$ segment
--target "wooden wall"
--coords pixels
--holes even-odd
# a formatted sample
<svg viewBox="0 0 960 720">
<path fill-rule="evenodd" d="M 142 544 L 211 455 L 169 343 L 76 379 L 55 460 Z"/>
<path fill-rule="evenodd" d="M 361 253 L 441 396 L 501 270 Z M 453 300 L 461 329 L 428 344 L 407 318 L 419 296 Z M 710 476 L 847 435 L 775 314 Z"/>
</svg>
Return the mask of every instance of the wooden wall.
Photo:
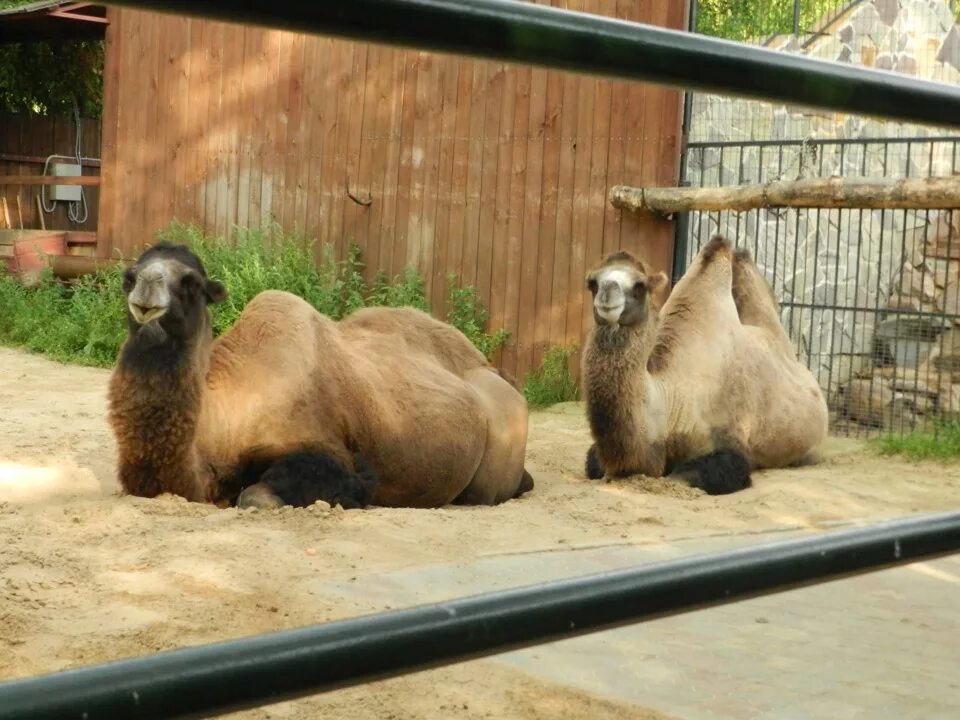
<svg viewBox="0 0 960 720">
<path fill-rule="evenodd" d="M 678 92 L 525 67 L 111 8 L 106 71 L 101 255 L 142 245 L 174 218 L 201 223 L 209 232 L 227 233 L 233 225 L 256 226 L 267 216 L 344 250 L 351 238 L 361 243 L 369 270 L 398 274 L 411 262 L 423 272 L 434 308 L 442 313 L 447 272 L 478 288 L 491 312 L 491 327 L 507 327 L 512 339 L 497 362 L 521 378 L 551 345 L 580 342 L 591 318 L 583 283 L 586 268 L 619 247 L 639 251 L 663 269 L 670 269 L 673 223 L 623 216 L 606 202 L 607 189 L 616 183 L 673 185 L 677 178 L 681 100 Z M 677 28 L 684 26 L 686 0 L 554 0 L 553 5 Z"/>
<path fill-rule="evenodd" d="M 71 155 L 75 153 L 76 131 L 73 119 L 0 114 L 0 176 L 42 175 L 46 158 L 53 154 Z M 17 196 L 19 192 L 23 227 L 33 229 L 41 228 L 36 201 L 42 186 L 0 185 L 0 197 L 6 197 L 12 227 L 19 227 L 21 221 L 17 207 Z M 85 223 L 79 224 L 69 221 L 67 213 L 67 203 L 57 202 L 53 213 L 44 213 L 43 220 L 47 229 L 96 231 L 98 222 L 99 188 L 86 185 L 83 189 L 87 199 L 88 215 Z M 95 120 L 81 120 L 81 152 L 85 157 L 98 158 L 100 151 L 100 122 Z M 99 167 L 83 167 L 83 175 L 99 175 Z M 0 215 L 0 227 L 5 227 L 5 219 Z M 47 207 L 52 204 L 47 191 Z"/>
</svg>

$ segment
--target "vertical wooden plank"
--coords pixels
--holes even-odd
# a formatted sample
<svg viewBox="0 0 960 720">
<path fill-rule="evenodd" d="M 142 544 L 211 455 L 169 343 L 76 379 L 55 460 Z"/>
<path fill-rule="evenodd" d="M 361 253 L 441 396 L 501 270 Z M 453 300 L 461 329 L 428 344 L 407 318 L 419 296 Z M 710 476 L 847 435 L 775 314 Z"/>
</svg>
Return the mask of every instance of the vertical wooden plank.
<svg viewBox="0 0 960 720">
<path fill-rule="evenodd" d="M 255 51 L 250 42 L 251 28 L 244 26 L 239 29 L 237 42 L 241 45 L 239 60 L 239 72 L 236 105 L 237 111 L 234 118 L 237 137 L 235 150 L 236 156 L 236 184 L 232 199 L 235 209 L 236 226 L 246 229 L 250 227 L 250 208 L 251 152 L 252 135 L 260 131 L 251 122 L 254 101 L 252 97 L 256 75 L 255 68 Z"/>
<path fill-rule="evenodd" d="M 582 311 L 584 296 L 582 290 L 586 267 L 587 218 L 589 207 L 589 190 L 592 155 L 595 79 L 587 77 L 579 77 L 575 139 L 573 146 L 575 160 L 572 203 L 570 268 L 566 301 L 567 311 L 566 332 L 561 344 L 568 346 L 572 343 L 582 344 Z"/>
<path fill-rule="evenodd" d="M 272 131 L 265 141 L 265 170 L 262 191 L 265 212 L 269 213 L 270 221 L 284 228 L 284 218 L 287 176 L 286 152 L 291 110 L 291 58 L 295 34 L 288 32 L 278 32 L 277 37 L 276 57 L 271 59 L 271 77 L 275 79 L 275 104 L 272 112 L 268 112 L 267 119 Z"/>
<path fill-rule="evenodd" d="M 457 96 L 457 107 L 455 123 L 450 192 L 450 213 L 448 234 L 450 239 L 447 246 L 445 265 L 445 275 L 453 275 L 461 277 L 465 238 L 464 229 L 466 214 L 466 194 L 470 151 L 469 134 L 471 114 L 474 100 L 473 95 L 473 79 L 475 68 L 481 61 L 470 59 L 462 59 L 460 63 Z M 444 281 L 444 298 L 447 292 L 445 276 Z M 435 311 L 440 313 L 441 309 L 435 306 Z"/>
<path fill-rule="evenodd" d="M 517 375 L 517 349 L 519 325 L 521 274 L 524 250 L 523 240 L 527 183 L 527 155 L 530 145 L 529 136 L 532 111 L 533 70 L 528 67 L 516 67 L 515 105 L 511 140 L 511 177 L 506 234 L 507 238 L 506 260 L 504 269 L 503 312 L 501 324 L 509 333 L 508 341 L 501 353 L 499 366 Z M 543 100 L 542 88 L 538 99 Z M 535 286 L 530 296 L 534 298 Z M 498 292 L 495 284 L 493 292 Z M 538 110 L 542 113 L 542 106 Z"/>
<path fill-rule="evenodd" d="M 322 98 L 317 89 L 319 67 L 318 56 L 321 51 L 321 38 L 314 36 L 306 36 L 302 64 L 300 70 L 302 94 L 300 119 L 297 129 L 297 142 L 299 149 L 299 155 L 296 166 L 296 186 L 293 215 L 294 223 L 309 241 L 313 236 L 309 216 L 310 199 L 309 190 L 311 169 L 315 160 L 314 140 L 321 137 L 320 126 L 319 107 L 322 103 Z"/>
<path fill-rule="evenodd" d="M 420 61 L 420 52 L 409 51 L 405 56 L 400 133 L 399 160 L 395 225 L 396 228 L 393 243 L 390 275 L 395 275 L 402 272 L 406 264 L 410 216 L 414 126 L 416 118 L 418 70 Z"/>
<path fill-rule="evenodd" d="M 264 107 L 259 159 L 260 168 L 259 205 L 259 213 L 261 224 L 265 227 L 271 225 L 277 221 L 278 204 L 276 198 L 278 190 L 282 185 L 282 165 L 277 156 L 277 149 L 281 146 L 280 133 L 285 100 L 289 89 L 283 82 L 282 59 L 284 55 L 283 49 L 287 33 L 271 30 L 265 30 L 265 62 L 263 76 L 263 96 Z"/>
<path fill-rule="evenodd" d="M 551 314 L 549 346 L 563 344 L 566 337 L 567 305 L 571 259 L 571 241 L 573 190 L 575 163 L 574 148 L 577 118 L 577 99 L 579 78 L 571 74 L 565 74 L 563 78 L 563 99 L 560 112 L 559 153 L 557 181 L 556 226 L 554 245 L 554 268 L 551 292 Z M 538 364 L 544 348 L 539 348 L 533 362 Z"/>
<path fill-rule="evenodd" d="M 521 366 L 529 368 L 536 367 L 553 337 L 553 280 L 556 270 L 556 249 L 560 160 L 561 111 L 563 107 L 564 75 L 551 71 L 547 74 L 546 103 L 541 130 L 543 134 L 543 177 L 541 191 L 540 218 L 540 232 L 534 237 L 540 242 L 537 254 L 537 268 L 532 278 L 537 290 L 533 328 L 534 344 L 530 347 L 528 355 L 519 357 Z"/>
<path fill-rule="evenodd" d="M 250 93 L 250 143 L 248 211 L 248 220 L 250 227 L 258 228 L 265 224 L 265 211 L 263 203 L 264 167 L 264 156 L 269 130 L 266 124 L 268 108 L 273 102 L 269 97 L 272 86 L 269 81 L 272 74 L 272 63 L 278 44 L 278 33 L 260 28 L 247 27 L 246 32 L 247 38 L 245 42 L 248 70 L 252 87 Z"/>
<path fill-rule="evenodd" d="M 509 234 L 509 214 L 512 201 L 511 192 L 513 178 L 514 124 L 518 91 L 518 74 L 526 74 L 526 68 L 509 67 L 504 69 L 502 85 L 502 99 L 496 140 L 497 160 L 497 172 L 491 192 L 485 194 L 489 201 L 492 193 L 493 219 L 488 277 L 489 281 L 489 325 L 491 329 L 502 328 L 504 323 L 508 248 L 510 243 Z M 502 360 L 502 352 L 494 360 L 499 364 Z"/>
<path fill-rule="evenodd" d="M 441 80 L 443 103 L 440 127 L 439 160 L 434 228 L 433 261 L 433 275 L 428 298 L 431 307 L 441 312 L 445 301 L 448 250 L 451 244 L 460 242 L 459 232 L 454 236 L 450 235 L 453 192 L 454 158 L 456 141 L 456 128 L 460 99 L 458 94 L 463 63 L 460 59 L 445 58 Z"/>
<path fill-rule="evenodd" d="M 406 90 L 403 80 L 405 76 L 408 51 L 394 50 L 387 71 L 388 77 L 385 92 L 386 115 L 384 120 L 383 176 L 381 187 L 382 208 L 379 221 L 378 240 L 378 269 L 389 275 L 392 271 L 393 256 L 396 239 L 396 222 L 398 198 L 398 182 L 402 139 L 401 132 L 403 109 L 403 100 Z"/>
<path fill-rule="evenodd" d="M 610 156 L 610 139 L 612 95 L 610 81 L 597 79 L 596 84 L 596 92 L 594 100 L 594 118 L 592 138 L 592 158 L 588 192 L 589 200 L 587 212 L 585 269 L 589 270 L 601 261 L 604 249 L 603 245 L 607 198 L 606 178 Z M 584 278 L 580 278 L 577 285 L 570 286 L 580 292 L 582 313 L 580 334 L 582 339 L 592 324 L 592 305 L 586 293 L 584 282 Z"/>
<path fill-rule="evenodd" d="M 105 35 L 105 59 L 103 81 L 103 107 L 101 123 L 101 179 L 97 233 L 97 254 L 106 257 L 112 256 L 117 232 L 116 216 L 119 210 L 121 193 L 117 161 L 117 141 L 121 110 L 119 102 L 123 63 L 123 53 L 122 40 L 127 16 L 131 11 L 108 6 L 106 16 L 109 21 Z"/>
<path fill-rule="evenodd" d="M 279 146 L 278 154 L 284 178 L 279 217 L 281 224 L 288 232 L 294 230 L 298 223 L 296 212 L 297 195 L 302 193 L 302 187 L 299 187 L 299 174 L 298 167 L 306 162 L 303 152 L 303 148 L 306 142 L 305 127 L 302 116 L 303 110 L 303 76 L 306 36 L 299 33 L 289 33 L 289 53 L 285 60 L 281 56 L 281 76 L 288 85 L 287 105 L 284 122 L 284 139 Z"/>
<path fill-rule="evenodd" d="M 445 108 L 444 78 L 447 69 L 455 64 L 455 59 L 440 55 L 433 55 L 425 79 L 428 90 L 429 103 L 426 109 L 426 123 L 422 142 L 424 175 L 422 199 L 420 214 L 418 266 L 424 279 L 426 296 L 431 298 L 433 290 L 435 242 L 437 242 L 436 232 L 438 180 L 440 169 L 440 137 L 443 115 Z"/>
<path fill-rule="evenodd" d="M 147 78 L 140 77 L 140 82 L 124 84 L 124 100 L 137 110 L 131 113 L 131 123 L 122 129 L 122 145 L 119 160 L 120 166 L 123 170 L 123 210 L 119 232 L 133 236 L 129 242 L 128 248 L 136 254 L 138 247 L 153 241 L 152 231 L 145 225 L 145 200 L 147 177 L 147 167 L 132 138 L 147 139 L 149 130 L 148 118 L 155 115 L 155 99 L 156 33 L 150 29 L 156 26 L 150 13 L 138 12 L 126 44 L 132 50 L 127 62 L 134 62 L 134 55 L 139 56 Z M 150 66 L 151 61 L 155 70 L 151 73 Z"/>
<path fill-rule="evenodd" d="M 366 238 L 366 229 L 369 218 L 369 207 L 361 204 L 369 189 L 369 157 L 370 147 L 364 147 L 370 134 L 363 131 L 368 130 L 374 117 L 374 88 L 378 47 L 365 42 L 355 57 L 352 92 L 350 101 L 351 111 L 349 122 L 350 132 L 348 144 L 348 155 L 344 180 L 344 194 L 348 191 L 361 202 L 347 196 L 344 207 L 344 253 L 351 242 L 357 242 L 363 250 Z M 373 68 L 371 72 L 371 54 Z"/>
<path fill-rule="evenodd" d="M 479 295 L 489 307 L 490 301 L 491 270 L 494 247 L 493 229 L 495 221 L 495 206 L 499 156 L 498 148 L 500 124 L 506 69 L 503 65 L 490 65 L 491 74 L 486 86 L 487 96 L 484 109 L 482 159 L 478 229 L 478 238 L 476 284 Z"/>
<path fill-rule="evenodd" d="M 168 222 L 175 217 L 182 221 L 190 221 L 191 195 L 189 185 L 190 144 L 192 139 L 189 133 L 190 118 L 194 107 L 190 90 L 190 80 L 193 48 L 191 44 L 192 30 L 195 20 L 188 17 L 178 18 L 171 38 L 170 71 L 173 75 L 170 85 L 170 92 L 160 100 L 164 103 L 166 121 L 169 125 L 167 132 L 167 141 L 170 149 L 171 165 L 170 173 L 173 186 L 169 194 L 166 214 Z"/>
<path fill-rule="evenodd" d="M 329 231 L 330 241 L 338 257 L 342 257 L 346 242 L 344 235 L 344 209 L 349 164 L 351 131 L 350 122 L 354 110 L 355 86 L 357 79 L 355 75 L 359 55 L 365 51 L 365 47 L 354 43 L 344 44 L 338 91 L 340 98 L 337 111 L 334 163 L 329 179 L 331 186 L 331 197 Z"/>
<path fill-rule="evenodd" d="M 309 160 L 303 164 L 307 176 L 304 182 L 305 191 L 304 228 L 307 237 L 321 243 L 320 221 L 321 207 L 323 202 L 321 170 L 324 152 L 325 128 L 324 124 L 327 118 L 330 100 L 324 92 L 325 84 L 328 80 L 333 42 L 330 38 L 317 36 L 309 40 L 310 51 L 305 62 L 309 63 L 304 84 L 304 96 L 309 108 L 309 147 L 307 151 Z"/>
<path fill-rule="evenodd" d="M 207 88 L 207 123 L 200 150 L 204 163 L 204 199 L 205 203 L 204 222 L 204 231 L 213 234 L 219 234 L 218 222 L 220 217 L 218 213 L 218 186 L 221 173 L 219 129 L 222 92 L 222 67 L 224 32 L 224 24 L 211 22 L 206 29 L 205 36 L 206 61 L 205 84 Z"/>
<path fill-rule="evenodd" d="M 626 182 L 624 175 L 625 136 L 628 130 L 626 115 L 628 94 L 630 90 L 630 84 L 620 81 L 610 81 L 611 96 L 610 127 L 606 188 Z M 620 248 L 620 230 L 622 213 L 607 202 L 604 204 L 604 232 L 602 250 L 604 257 Z M 630 0 L 616 0 L 616 18 L 628 19 L 630 11 Z"/>
<path fill-rule="evenodd" d="M 415 109 L 409 146 L 410 158 L 409 193 L 409 210 L 407 218 L 407 236 L 405 265 L 418 267 L 420 256 L 422 225 L 421 218 L 426 170 L 425 163 L 425 136 L 427 117 L 433 96 L 431 85 L 431 70 L 436 61 L 432 54 L 424 52 L 419 54 L 416 78 Z"/>
<path fill-rule="evenodd" d="M 374 278 L 382 267 L 381 246 L 382 241 L 381 234 L 386 202 L 384 189 L 387 160 L 387 153 L 392 132 L 392 100 L 397 88 L 392 84 L 399 50 L 391 47 L 379 46 L 375 58 L 368 59 L 368 76 L 372 69 L 373 88 L 372 100 L 365 111 L 365 118 L 369 118 L 368 128 L 365 132 L 366 162 L 361 161 L 362 173 L 366 173 L 371 204 L 368 209 L 365 233 L 365 260 L 368 277 Z"/>
<path fill-rule="evenodd" d="M 238 221 L 240 148 L 241 144 L 241 117 L 245 110 L 243 99 L 242 78 L 244 71 L 244 27 L 230 24 L 224 28 L 224 46 L 221 87 L 221 103 L 217 130 L 220 137 L 219 162 L 220 171 L 217 184 L 219 218 L 217 223 L 218 234 L 231 239 Z"/>
<path fill-rule="evenodd" d="M 319 242 L 316 247 L 317 259 L 321 260 L 326 244 L 334 245 L 335 241 L 332 232 L 332 219 L 335 195 L 339 190 L 335 172 L 340 145 L 337 135 L 341 105 L 347 101 L 342 97 L 345 69 L 349 60 L 349 43 L 337 40 L 331 42 L 329 50 L 329 64 L 324 79 L 323 94 L 327 101 L 323 124 L 323 154 L 321 163 L 319 196 L 320 202 L 320 212 L 318 220 Z"/>
<path fill-rule="evenodd" d="M 82 122 L 83 132 L 81 151 L 84 157 L 99 157 L 101 145 L 101 124 L 98 120 L 87 119 Z M 81 228 L 87 231 L 96 231 L 98 227 L 101 186 L 88 188 L 88 218 Z M 99 168 L 83 168 L 83 174 L 96 176 L 101 174 Z"/>
<path fill-rule="evenodd" d="M 488 82 L 493 64 L 486 61 L 477 61 L 473 68 L 472 99 L 469 130 L 469 153 L 467 163 L 467 179 L 463 234 L 464 239 L 460 279 L 461 285 L 477 285 L 477 260 L 479 244 L 479 220 L 482 201 L 481 192 L 481 179 L 483 156 L 483 130 L 485 115 L 485 107 L 488 97 Z"/>
</svg>

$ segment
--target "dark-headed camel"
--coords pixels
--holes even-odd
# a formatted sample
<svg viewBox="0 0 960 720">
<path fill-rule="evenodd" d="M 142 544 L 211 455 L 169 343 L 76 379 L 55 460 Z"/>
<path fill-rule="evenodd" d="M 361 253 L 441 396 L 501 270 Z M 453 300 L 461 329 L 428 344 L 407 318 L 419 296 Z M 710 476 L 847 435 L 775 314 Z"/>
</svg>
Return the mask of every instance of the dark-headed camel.
<svg viewBox="0 0 960 720">
<path fill-rule="evenodd" d="M 664 273 L 653 273 L 644 262 L 625 252 L 614 253 L 587 275 L 587 286 L 592 295 L 595 324 L 588 335 L 583 362 L 583 384 L 593 442 L 587 456 L 587 476 L 594 478 L 641 474 L 653 477 L 673 475 L 711 494 L 729 493 L 751 486 L 750 469 L 784 467 L 806 460 L 827 434 L 828 412 L 824 394 L 810 371 L 799 362 L 779 318 L 779 308 L 772 289 L 746 251 L 735 251 L 727 240 L 718 236 L 705 245 L 658 312 L 650 297 L 667 284 Z"/>
<path fill-rule="evenodd" d="M 214 340 L 208 304 L 224 300 L 225 288 L 207 275 L 201 261 L 185 246 L 160 243 L 145 251 L 124 274 L 129 333 L 110 380 L 109 419 L 119 446 L 119 480 L 126 493 L 150 497 L 169 492 L 195 501 L 244 506 L 308 505 L 318 500 L 353 508 L 371 504 L 427 508 L 449 504 L 496 504 L 523 494 L 534 485 L 524 466 L 527 431 L 527 404 L 459 331 L 414 308 L 367 308 L 335 322 L 292 293 L 265 290 L 251 300 L 231 329 Z"/>
</svg>

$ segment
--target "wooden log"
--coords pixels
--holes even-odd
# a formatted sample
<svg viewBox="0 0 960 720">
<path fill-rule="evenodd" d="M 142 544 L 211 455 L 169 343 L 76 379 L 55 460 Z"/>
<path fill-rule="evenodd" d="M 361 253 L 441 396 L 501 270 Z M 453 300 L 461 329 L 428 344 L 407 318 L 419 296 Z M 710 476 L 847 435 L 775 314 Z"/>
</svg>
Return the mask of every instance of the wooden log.
<svg viewBox="0 0 960 720">
<path fill-rule="evenodd" d="M 70 185 L 93 186 L 99 185 L 101 180 L 100 176 L 43 176 L 39 175 L 31 176 L 4 176 L 0 175 L 0 185 L 45 185 L 49 186 L 58 185 Z"/>
<path fill-rule="evenodd" d="M 920 209 L 960 208 L 960 176 L 944 177 L 887 179 L 839 177 L 771 181 L 765 184 L 697 188 L 685 187 L 641 188 L 618 185 L 610 190 L 609 201 L 616 208 L 665 216 L 681 212 L 733 210 L 739 211 L 763 208 L 793 207 L 804 208 Z"/>
</svg>

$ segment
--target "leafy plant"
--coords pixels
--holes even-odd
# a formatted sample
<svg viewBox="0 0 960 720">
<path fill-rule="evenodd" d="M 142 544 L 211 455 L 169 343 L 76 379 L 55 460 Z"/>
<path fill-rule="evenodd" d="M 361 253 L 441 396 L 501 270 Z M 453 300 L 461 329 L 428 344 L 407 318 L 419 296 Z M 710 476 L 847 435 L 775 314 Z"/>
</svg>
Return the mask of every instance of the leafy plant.
<svg viewBox="0 0 960 720">
<path fill-rule="evenodd" d="M 761 39 L 771 35 L 792 33 L 794 24 L 794 0 L 768 0 L 764 2 L 756 0 L 699 0 L 697 12 L 697 32 L 717 37 L 743 42 Z M 848 4 L 849 0 L 801 0 L 799 20 L 800 33 L 810 33 L 822 17 L 832 15 Z"/>
<path fill-rule="evenodd" d="M 528 404 L 532 408 L 542 408 L 561 402 L 575 401 L 579 399 L 579 392 L 577 384 L 570 372 L 570 359 L 578 346 L 572 345 L 568 348 L 556 346 L 547 350 L 540 367 L 525 378 L 523 392 Z"/>
<path fill-rule="evenodd" d="M 462 332 L 489 359 L 501 347 L 505 344 L 509 336 L 505 329 L 498 329 L 489 334 L 486 330 L 489 314 L 483 304 L 475 287 L 471 286 L 458 287 L 456 276 L 450 273 L 447 278 L 448 285 L 447 302 L 447 321 Z"/>
<path fill-rule="evenodd" d="M 314 243 L 298 232 L 286 233 L 275 223 L 260 229 L 237 229 L 232 241 L 206 235 L 196 226 L 174 221 L 168 229 L 158 234 L 159 238 L 189 245 L 201 259 L 210 275 L 224 283 L 229 293 L 225 302 L 212 306 L 214 332 L 218 334 L 232 326 L 251 299 L 262 290 L 275 289 L 297 294 L 326 315 L 337 320 L 364 306 L 409 306 L 428 311 L 423 280 L 413 267 L 406 268 L 402 276 L 391 279 L 381 272 L 371 284 L 366 283 L 360 247 L 352 242 L 345 261 L 337 261 L 330 245 L 322 248 L 319 264 Z M 0 343 L 24 347 L 66 361 L 102 366 L 112 365 L 125 336 L 125 318 L 119 266 L 85 277 L 70 286 L 59 283 L 47 272 L 35 288 L 27 289 L 11 277 L 0 275 Z M 506 341 L 506 331 L 485 332 L 487 314 L 474 287 L 462 288 L 451 282 L 451 320 L 488 357 Z"/>
</svg>

